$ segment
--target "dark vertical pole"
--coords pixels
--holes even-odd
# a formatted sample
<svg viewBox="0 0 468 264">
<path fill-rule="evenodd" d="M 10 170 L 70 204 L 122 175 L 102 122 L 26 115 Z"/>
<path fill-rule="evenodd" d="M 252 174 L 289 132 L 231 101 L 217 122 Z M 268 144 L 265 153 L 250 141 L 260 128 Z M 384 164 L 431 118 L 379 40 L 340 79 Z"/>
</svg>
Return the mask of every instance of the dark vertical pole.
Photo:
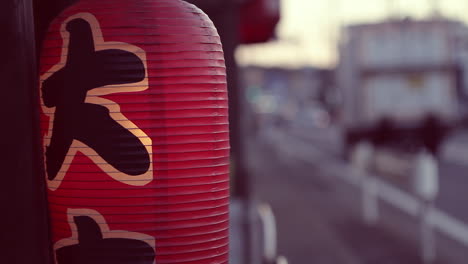
<svg viewBox="0 0 468 264">
<path fill-rule="evenodd" d="M 230 1 L 231 6 L 224 6 L 225 10 L 231 11 L 222 13 L 217 16 L 218 21 L 225 21 L 223 30 L 220 34 L 225 52 L 225 57 L 227 69 L 227 76 L 229 100 L 229 112 L 230 132 L 231 152 L 233 167 L 233 172 L 232 184 L 234 185 L 233 194 L 243 200 L 246 211 L 242 226 L 244 241 L 244 259 L 245 263 L 251 263 L 253 255 L 253 244 L 252 242 L 253 234 L 251 229 L 253 224 L 253 211 L 250 192 L 250 179 L 247 167 L 246 158 L 248 154 L 245 151 L 244 129 L 243 125 L 244 109 L 244 87 L 240 83 L 238 65 L 235 58 L 235 51 L 240 42 L 239 29 L 239 21 L 240 11 L 238 2 Z"/>
<path fill-rule="evenodd" d="M 227 70 L 227 78 L 229 97 L 229 111 L 230 133 L 231 153 L 233 164 L 233 179 L 234 195 L 241 197 L 246 200 L 250 200 L 249 183 L 245 161 L 243 130 L 242 122 L 243 118 L 243 88 L 240 84 L 239 80 L 238 67 L 235 57 L 235 51 L 240 41 L 239 32 L 239 4 L 232 1 L 227 1 L 223 7 L 224 12 L 219 12 L 212 16 L 213 20 L 219 27 L 219 32 L 223 45 Z"/>
<path fill-rule="evenodd" d="M 211 18 L 217 29 L 220 36 L 223 47 L 227 72 L 227 77 L 229 100 L 230 143 L 231 145 L 231 160 L 232 168 L 231 175 L 232 195 L 243 200 L 246 212 L 242 227 L 244 240 L 244 257 L 245 263 L 251 263 L 252 248 L 250 224 L 251 218 L 251 209 L 248 171 L 246 165 L 246 154 L 244 149 L 243 128 L 242 124 L 243 110 L 243 99 L 244 97 L 243 88 L 239 81 L 238 66 L 235 57 L 235 51 L 240 41 L 239 31 L 240 17 L 240 7 L 244 0 L 185 0 L 196 5 L 200 8 Z"/>
<path fill-rule="evenodd" d="M 239 83 L 238 67 L 235 58 L 235 51 L 240 41 L 239 31 L 240 7 L 244 0 L 185 0 L 194 4 L 204 11 L 208 15 L 215 25 L 217 29 L 222 41 L 227 71 L 227 78 L 229 97 L 229 111 L 230 133 L 231 156 L 233 167 L 232 175 L 233 195 L 249 201 L 250 196 L 247 172 L 245 161 L 245 155 L 243 147 L 243 131 L 242 127 L 243 103 L 243 88 Z"/>
<path fill-rule="evenodd" d="M 1 145 L 0 199 L 1 209 L 0 224 L 1 228 L 0 236 L 2 248 L 0 257 L 2 263 L 29 264 L 44 264 L 50 262 L 49 253 L 48 226 L 46 215 L 45 187 L 40 151 L 38 112 L 38 103 L 34 22 L 32 0 L 2 0 L 0 7 L 1 46 L 2 60 L 0 66 L 0 88 L 1 94 L 0 111 L 1 135 L 0 139 Z"/>
<path fill-rule="evenodd" d="M 229 101 L 230 142 L 231 146 L 231 161 L 233 170 L 231 172 L 232 195 L 241 198 L 244 202 L 244 206 L 246 212 L 242 227 L 244 240 L 244 259 L 245 263 L 251 263 L 252 259 L 252 251 L 251 208 L 249 181 L 248 171 L 246 165 L 246 153 L 244 147 L 244 137 L 242 121 L 244 112 L 243 109 L 243 101 L 244 97 L 243 88 L 239 81 L 238 66 L 235 57 L 235 51 L 240 42 L 239 31 L 239 4 L 234 1 L 225 1 L 220 12 L 213 12 L 210 16 L 218 29 L 222 41 L 226 64 Z"/>
</svg>

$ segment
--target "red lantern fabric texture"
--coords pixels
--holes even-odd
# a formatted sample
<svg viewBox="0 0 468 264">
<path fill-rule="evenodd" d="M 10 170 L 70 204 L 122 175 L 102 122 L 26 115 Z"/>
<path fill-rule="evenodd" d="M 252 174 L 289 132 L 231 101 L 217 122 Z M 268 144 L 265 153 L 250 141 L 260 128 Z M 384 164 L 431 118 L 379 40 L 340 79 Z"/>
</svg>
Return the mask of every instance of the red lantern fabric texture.
<svg viewBox="0 0 468 264">
<path fill-rule="evenodd" d="M 55 262 L 59 264 L 75 263 L 126 264 L 179 263 L 228 263 L 229 149 L 228 107 L 224 58 L 219 37 L 210 19 L 193 5 L 177 0 L 83 0 L 63 11 L 52 23 L 43 44 L 40 63 L 41 126 Z"/>
</svg>

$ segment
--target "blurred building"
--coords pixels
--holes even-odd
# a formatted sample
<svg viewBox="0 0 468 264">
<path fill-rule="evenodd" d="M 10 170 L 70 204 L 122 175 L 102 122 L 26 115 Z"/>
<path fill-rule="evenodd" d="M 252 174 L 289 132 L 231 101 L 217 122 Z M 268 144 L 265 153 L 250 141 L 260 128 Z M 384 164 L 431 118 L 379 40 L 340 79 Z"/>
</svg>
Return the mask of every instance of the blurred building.
<svg viewBox="0 0 468 264">
<path fill-rule="evenodd" d="M 342 95 L 343 101 L 341 112 L 342 126 L 348 149 L 358 141 L 367 140 L 380 144 L 404 142 L 406 146 L 417 145 L 437 152 L 438 146 L 449 130 L 454 129 L 462 118 L 466 89 L 463 82 L 463 47 L 461 39 L 467 26 L 458 21 L 446 19 L 439 16 L 424 20 L 402 19 L 391 19 L 376 23 L 350 25 L 343 28 L 339 48 L 339 63 L 337 69 L 337 85 Z"/>
</svg>

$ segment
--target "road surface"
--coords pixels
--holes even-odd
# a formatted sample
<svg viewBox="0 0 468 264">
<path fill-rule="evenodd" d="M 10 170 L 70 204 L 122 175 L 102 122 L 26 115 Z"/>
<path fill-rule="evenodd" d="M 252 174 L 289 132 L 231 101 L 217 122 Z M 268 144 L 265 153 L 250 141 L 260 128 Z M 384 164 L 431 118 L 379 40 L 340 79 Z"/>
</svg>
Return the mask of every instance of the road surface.
<svg viewBox="0 0 468 264">
<path fill-rule="evenodd" d="M 411 175 L 400 175 L 403 180 L 395 180 L 387 175 L 378 175 L 379 208 L 379 217 L 377 223 L 373 225 L 365 224 L 362 217 L 362 194 L 360 180 L 349 164 L 341 159 L 341 147 L 338 130 L 333 128 L 317 128 L 293 124 L 279 127 L 272 124 L 259 126 L 257 133 L 248 133 L 247 143 L 249 168 L 251 172 L 252 188 L 255 199 L 270 203 L 277 218 L 278 240 L 278 253 L 286 256 L 290 263 L 344 263 L 375 263 L 383 264 L 387 263 L 412 264 L 423 263 L 420 259 L 420 234 L 419 201 L 405 184 Z M 435 209 L 429 214 L 430 222 L 434 227 L 436 240 L 435 249 L 437 260 L 433 263 L 468 263 L 468 194 L 465 190 L 468 185 L 468 155 L 463 159 L 464 153 L 468 154 L 462 146 L 468 147 L 468 137 L 457 135 L 449 140 L 444 149 L 440 164 L 440 191 L 435 203 Z"/>
</svg>

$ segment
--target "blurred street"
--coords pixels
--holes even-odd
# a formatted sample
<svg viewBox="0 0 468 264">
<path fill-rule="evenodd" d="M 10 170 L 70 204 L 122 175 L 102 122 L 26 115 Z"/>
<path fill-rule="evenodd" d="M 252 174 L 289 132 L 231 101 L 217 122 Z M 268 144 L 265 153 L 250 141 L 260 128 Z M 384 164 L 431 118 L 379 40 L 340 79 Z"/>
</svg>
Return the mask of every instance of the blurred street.
<svg viewBox="0 0 468 264">
<path fill-rule="evenodd" d="M 468 28 L 465 16 L 457 17 L 442 10 L 456 5 L 438 1 L 415 4 L 414 10 L 406 0 L 404 7 L 397 1 L 381 1 L 382 13 L 378 18 L 349 20 L 345 17 L 358 6 L 360 17 L 367 5 L 360 5 L 352 1 L 330 1 L 321 11 L 327 16 L 322 31 L 312 38 L 313 31 L 304 30 L 305 21 L 315 18 L 307 11 L 297 24 L 289 24 L 289 32 L 270 44 L 256 46 L 240 45 L 237 55 L 241 66 L 239 73 L 244 90 L 243 127 L 243 159 L 247 162 L 249 187 L 255 203 L 270 204 L 276 220 L 276 233 L 277 237 L 278 255 L 286 257 L 289 263 L 402 264 L 468 263 L 468 198 L 466 194 L 468 161 Z M 290 12 L 290 22 L 305 10 L 305 2 L 284 1 L 285 13 Z M 414 12 L 423 6 L 428 7 L 427 13 L 421 17 Z M 327 63 L 318 62 L 327 51 L 331 52 Z M 322 47 L 317 46 L 318 39 L 328 43 Z M 309 52 L 313 62 L 306 63 Z"/>
<path fill-rule="evenodd" d="M 252 174 L 252 192 L 257 200 L 270 202 L 277 219 L 278 239 L 278 254 L 286 255 L 291 263 L 418 263 L 422 263 L 419 256 L 420 244 L 420 221 L 418 217 L 419 203 L 408 184 L 412 177 L 403 167 L 412 165 L 409 159 L 399 159 L 397 155 L 390 155 L 383 164 L 394 162 L 388 166 L 396 173 L 373 172 L 373 176 L 378 179 L 379 207 L 379 218 L 375 225 L 365 225 L 361 215 L 361 192 L 359 179 L 354 175 L 349 163 L 342 158 L 339 131 L 333 127 L 321 128 L 307 125 L 295 119 L 286 125 L 278 126 L 266 122 L 259 126 L 256 134 L 252 133 L 248 140 L 248 160 Z M 452 136 L 443 147 L 440 165 L 440 179 L 439 194 L 429 218 L 436 231 L 437 263 L 465 263 L 468 256 L 468 211 L 465 207 L 468 201 L 465 190 L 468 183 L 466 172 L 468 164 L 462 157 L 468 158 L 468 136 L 459 133 Z"/>
</svg>

